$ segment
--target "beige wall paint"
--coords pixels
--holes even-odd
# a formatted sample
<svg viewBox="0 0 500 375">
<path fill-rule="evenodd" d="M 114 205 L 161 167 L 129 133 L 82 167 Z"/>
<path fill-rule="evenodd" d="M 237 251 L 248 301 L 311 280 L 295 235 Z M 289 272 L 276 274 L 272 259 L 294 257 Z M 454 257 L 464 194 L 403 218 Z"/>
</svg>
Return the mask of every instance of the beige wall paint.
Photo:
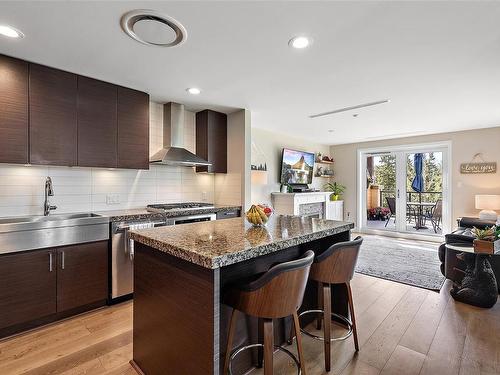
<svg viewBox="0 0 500 375">
<path fill-rule="evenodd" d="M 347 186 L 347 190 L 344 196 L 344 207 L 346 216 L 349 220 L 356 221 L 357 203 L 356 199 L 357 179 L 357 150 L 361 149 L 400 145 L 417 144 L 444 141 L 451 141 L 452 147 L 452 158 L 450 162 L 451 172 L 452 216 L 453 220 L 462 216 L 477 216 L 478 212 L 474 206 L 474 195 L 479 194 L 500 194 L 500 173 L 492 174 L 466 175 L 460 174 L 459 169 L 461 163 L 470 162 L 475 153 L 482 153 L 486 161 L 495 161 L 500 164 L 500 127 L 474 130 L 405 138 L 331 146 L 331 152 L 335 160 L 335 172 L 337 181 Z"/>
<path fill-rule="evenodd" d="M 272 132 L 258 128 L 252 128 L 252 132 L 251 136 L 252 140 L 252 163 L 257 163 L 266 162 L 268 171 L 267 174 L 267 184 L 255 183 L 255 177 L 251 185 L 251 197 L 252 203 L 271 203 L 271 192 L 277 192 L 280 188 L 280 183 L 279 178 L 281 167 L 282 148 L 288 148 L 317 153 L 329 154 L 329 146 L 311 142 L 305 141 L 299 138 L 292 137 L 284 133 L 278 133 Z M 320 189 L 328 180 L 324 178 L 318 178 L 314 177 L 311 186 Z"/>
<path fill-rule="evenodd" d="M 228 139 L 227 150 L 228 155 L 227 168 L 227 174 L 215 174 L 215 204 L 242 205 L 245 209 L 249 207 L 250 197 L 250 129 L 251 125 L 250 114 L 248 110 L 243 109 L 228 115 L 227 134 Z"/>
</svg>

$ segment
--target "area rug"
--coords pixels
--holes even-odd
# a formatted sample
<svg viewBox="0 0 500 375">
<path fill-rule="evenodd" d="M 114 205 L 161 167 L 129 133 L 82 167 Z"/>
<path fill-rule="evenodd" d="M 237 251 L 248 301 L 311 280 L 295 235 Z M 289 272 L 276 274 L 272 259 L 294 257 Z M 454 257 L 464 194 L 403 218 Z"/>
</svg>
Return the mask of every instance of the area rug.
<svg viewBox="0 0 500 375">
<path fill-rule="evenodd" d="M 440 290 L 445 280 L 444 276 L 440 273 L 440 262 L 438 256 L 438 243 L 434 243 L 393 238 L 381 236 L 365 235 L 361 248 L 356 268 L 356 272 L 418 287 L 433 290 Z"/>
</svg>

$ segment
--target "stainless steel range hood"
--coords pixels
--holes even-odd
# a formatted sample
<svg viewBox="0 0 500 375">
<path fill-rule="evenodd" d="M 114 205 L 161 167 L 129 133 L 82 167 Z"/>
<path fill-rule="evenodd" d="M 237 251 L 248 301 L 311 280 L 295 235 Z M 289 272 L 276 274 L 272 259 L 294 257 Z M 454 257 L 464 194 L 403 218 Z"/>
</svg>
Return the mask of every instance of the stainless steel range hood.
<svg viewBox="0 0 500 375">
<path fill-rule="evenodd" d="M 163 148 L 150 158 L 150 164 L 158 164 L 184 166 L 206 166 L 212 164 L 201 158 L 184 148 L 184 105 L 171 102 L 164 105 L 163 136 Z"/>
</svg>

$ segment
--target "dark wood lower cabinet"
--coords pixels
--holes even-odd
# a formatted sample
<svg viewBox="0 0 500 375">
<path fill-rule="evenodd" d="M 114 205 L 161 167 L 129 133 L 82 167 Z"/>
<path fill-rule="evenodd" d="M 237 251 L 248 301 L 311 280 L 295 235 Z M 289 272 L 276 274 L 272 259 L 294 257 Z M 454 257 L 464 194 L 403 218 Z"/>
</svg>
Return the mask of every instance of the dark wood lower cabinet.
<svg viewBox="0 0 500 375">
<path fill-rule="evenodd" d="M 58 312 L 68 311 L 83 306 L 106 300 L 108 292 L 108 242 L 99 242 L 70 246 L 58 249 L 57 306 Z"/>
<path fill-rule="evenodd" d="M 55 251 L 51 250 L 42 250 L 38 251 L 0 256 L 0 331 L 6 327 L 13 326 L 52 315 L 56 313 L 56 286 Z"/>
<path fill-rule="evenodd" d="M 0 338 L 32 328 L 77 313 L 92 309 L 106 304 L 108 292 L 108 240 L 98 242 L 75 245 L 54 249 L 36 250 L 0 256 Z"/>
</svg>

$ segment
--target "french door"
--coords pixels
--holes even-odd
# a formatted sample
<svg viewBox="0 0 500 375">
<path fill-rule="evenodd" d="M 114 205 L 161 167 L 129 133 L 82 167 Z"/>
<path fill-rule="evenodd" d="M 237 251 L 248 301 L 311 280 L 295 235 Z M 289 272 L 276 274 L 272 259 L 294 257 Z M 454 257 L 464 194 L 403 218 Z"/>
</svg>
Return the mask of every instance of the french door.
<svg viewBox="0 0 500 375">
<path fill-rule="evenodd" d="M 445 143 L 393 146 L 389 147 L 358 150 L 358 199 L 357 225 L 362 232 L 386 234 L 390 233 L 405 234 L 409 237 L 420 236 L 441 236 L 449 231 L 451 226 L 451 212 L 450 205 L 451 199 L 449 161 L 451 149 L 451 144 Z"/>
</svg>

